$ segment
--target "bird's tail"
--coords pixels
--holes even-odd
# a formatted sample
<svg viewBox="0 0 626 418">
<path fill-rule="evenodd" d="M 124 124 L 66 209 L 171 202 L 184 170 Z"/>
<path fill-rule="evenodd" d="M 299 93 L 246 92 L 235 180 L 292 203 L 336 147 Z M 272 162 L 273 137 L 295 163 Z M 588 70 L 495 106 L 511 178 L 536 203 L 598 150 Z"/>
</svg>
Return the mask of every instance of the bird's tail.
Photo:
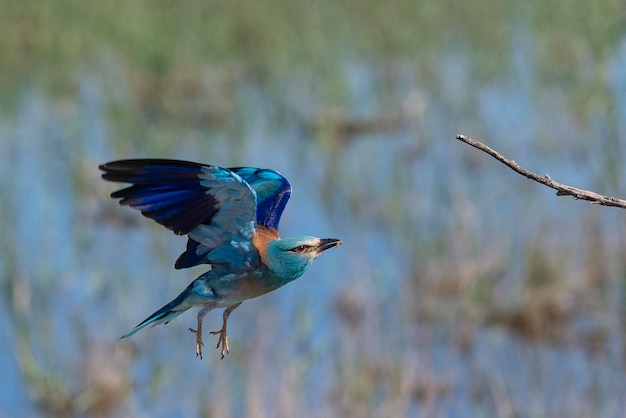
<svg viewBox="0 0 626 418">
<path fill-rule="evenodd" d="M 155 326 L 161 324 L 166 324 L 180 315 L 192 306 L 187 305 L 189 304 L 184 303 L 189 293 L 188 288 L 178 296 L 178 297 L 148 317 L 129 332 L 123 335 L 121 338 L 125 338 L 131 336 L 148 325 Z"/>
</svg>

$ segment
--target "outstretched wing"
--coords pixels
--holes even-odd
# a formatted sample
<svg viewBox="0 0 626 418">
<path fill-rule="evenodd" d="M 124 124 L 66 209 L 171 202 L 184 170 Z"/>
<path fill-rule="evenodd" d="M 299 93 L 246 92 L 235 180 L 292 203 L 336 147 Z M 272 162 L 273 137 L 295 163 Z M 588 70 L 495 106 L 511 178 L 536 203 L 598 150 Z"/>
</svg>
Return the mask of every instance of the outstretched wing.
<svg viewBox="0 0 626 418">
<path fill-rule="evenodd" d="M 243 179 L 255 191 L 257 200 L 256 215 L 257 223 L 267 228 L 272 228 L 277 230 L 281 215 L 291 194 L 291 186 L 287 180 L 277 172 L 269 169 L 265 169 L 249 167 L 235 167 L 229 169 Z M 203 241 L 198 240 L 190 234 L 186 251 L 177 259 L 175 267 L 178 269 L 191 267 L 205 263 L 210 263 L 206 256 L 207 249 Z"/>
<path fill-rule="evenodd" d="M 237 174 L 245 180 L 256 193 L 257 197 L 257 222 L 267 228 L 271 228 L 278 229 L 280 218 L 291 195 L 291 186 L 287 179 L 277 172 L 273 170 L 248 167 L 235 167 L 229 169 Z"/>
<path fill-rule="evenodd" d="M 158 159 L 140 159 L 115 161 L 98 166 L 103 172 L 102 178 L 111 181 L 131 183 L 127 188 L 115 192 L 110 196 L 121 199 L 120 204 L 129 206 L 141 211 L 143 215 L 158 222 L 179 235 L 188 234 L 190 238 L 186 252 L 181 255 L 176 263 L 176 268 L 182 268 L 204 263 L 244 263 L 251 254 L 252 249 L 251 240 L 257 224 L 256 208 L 257 202 L 256 193 L 241 176 L 226 168 L 183 161 Z"/>
</svg>

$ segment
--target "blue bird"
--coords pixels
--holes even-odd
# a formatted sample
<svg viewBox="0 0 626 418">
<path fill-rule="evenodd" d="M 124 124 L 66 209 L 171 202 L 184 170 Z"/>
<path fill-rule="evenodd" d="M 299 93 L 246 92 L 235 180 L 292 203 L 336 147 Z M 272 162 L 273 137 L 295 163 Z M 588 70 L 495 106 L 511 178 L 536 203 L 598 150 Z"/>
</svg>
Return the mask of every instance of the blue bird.
<svg viewBox="0 0 626 418">
<path fill-rule="evenodd" d="M 187 250 L 180 255 L 175 264 L 176 270 L 204 264 L 210 265 L 210 270 L 200 276 L 172 301 L 151 315 L 121 338 L 129 337 L 149 325 L 166 324 L 192 307 L 202 307 L 197 315 L 197 328 L 188 330 L 196 334 L 196 356 L 202 357 L 202 322 L 205 315 L 213 309 L 224 308 L 222 328 L 210 334 L 219 335 L 216 349 L 221 347 L 221 359 L 228 353 L 227 322 L 230 314 L 244 301 L 271 292 L 300 277 L 321 253 L 342 243 L 340 239 L 303 236 L 281 239 L 278 233 L 278 223 L 291 193 L 291 186 L 283 176 L 273 170 L 248 167 L 225 168 L 184 161 L 160 159 L 136 159 L 110 162 L 99 166 L 104 180 L 127 183 L 132 185 L 113 193 L 111 197 L 121 199 L 119 203 L 133 208 L 179 235 L 188 235 Z"/>
</svg>

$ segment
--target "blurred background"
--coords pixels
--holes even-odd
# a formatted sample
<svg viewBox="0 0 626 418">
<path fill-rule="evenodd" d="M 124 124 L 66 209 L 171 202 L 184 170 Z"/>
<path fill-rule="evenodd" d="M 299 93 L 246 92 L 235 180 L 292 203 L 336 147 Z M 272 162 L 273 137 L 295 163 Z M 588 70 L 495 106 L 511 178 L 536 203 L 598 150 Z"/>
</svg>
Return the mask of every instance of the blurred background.
<svg viewBox="0 0 626 418">
<path fill-rule="evenodd" d="M 107 1 L 101 2 L 0 0 L 0 371 L 0 416 L 273 417 L 623 417 L 626 406 L 625 348 L 626 212 L 555 196 L 553 191 L 523 178 L 491 158 L 454 139 L 459 132 L 482 140 L 527 168 L 566 184 L 624 198 L 626 192 L 626 6 L 619 0 L 546 2 L 361 0 Z M 119 342 L 119 337 L 171 299 L 206 268 L 177 271 L 172 266 L 187 242 L 108 197 L 117 186 L 100 180 L 98 163 L 132 157 L 178 158 L 227 166 L 273 167 L 289 179 L 295 190 L 281 222 L 282 236 L 303 234 L 342 238 L 344 245 L 323 255 L 304 277 L 269 295 L 244 303 L 229 320 L 230 355 L 220 362 L 215 337 L 207 337 L 204 360 L 195 359 L 194 347 L 195 311 Z M 219 329 L 221 310 L 208 315 L 204 330 Z"/>
</svg>

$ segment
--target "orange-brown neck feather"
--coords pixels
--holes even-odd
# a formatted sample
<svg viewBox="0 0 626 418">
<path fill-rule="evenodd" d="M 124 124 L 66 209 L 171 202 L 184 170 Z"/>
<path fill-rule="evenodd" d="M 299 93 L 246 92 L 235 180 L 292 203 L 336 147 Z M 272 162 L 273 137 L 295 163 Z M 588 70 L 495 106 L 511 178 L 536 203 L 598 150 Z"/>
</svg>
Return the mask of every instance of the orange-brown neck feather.
<svg viewBox="0 0 626 418">
<path fill-rule="evenodd" d="M 270 242 L 279 238 L 278 230 L 273 228 L 268 228 L 260 224 L 257 225 L 257 231 L 253 232 L 252 242 L 258 251 L 260 255 L 261 260 L 267 267 L 266 256 L 266 250 L 267 246 Z"/>
</svg>

